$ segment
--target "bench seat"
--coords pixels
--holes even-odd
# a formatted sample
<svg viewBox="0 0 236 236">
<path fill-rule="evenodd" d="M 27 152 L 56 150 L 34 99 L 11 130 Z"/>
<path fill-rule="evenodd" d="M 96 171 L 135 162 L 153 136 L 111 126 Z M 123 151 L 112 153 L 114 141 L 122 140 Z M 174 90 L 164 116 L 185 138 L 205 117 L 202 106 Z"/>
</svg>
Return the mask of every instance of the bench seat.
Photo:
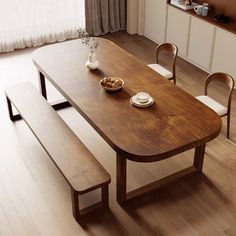
<svg viewBox="0 0 236 236">
<path fill-rule="evenodd" d="M 102 189 L 102 204 L 108 206 L 108 185 L 111 181 L 111 177 L 103 167 L 79 139 L 52 107 L 34 87 L 31 83 L 27 82 L 7 88 L 5 92 L 7 99 L 10 116 L 12 118 L 12 109 L 11 104 L 13 104 L 40 143 L 67 181 L 71 187 L 72 193 L 72 200 L 73 214 L 77 221 L 80 219 L 81 213 L 79 209 L 79 195 L 84 194 L 92 190 L 100 188 Z"/>
</svg>

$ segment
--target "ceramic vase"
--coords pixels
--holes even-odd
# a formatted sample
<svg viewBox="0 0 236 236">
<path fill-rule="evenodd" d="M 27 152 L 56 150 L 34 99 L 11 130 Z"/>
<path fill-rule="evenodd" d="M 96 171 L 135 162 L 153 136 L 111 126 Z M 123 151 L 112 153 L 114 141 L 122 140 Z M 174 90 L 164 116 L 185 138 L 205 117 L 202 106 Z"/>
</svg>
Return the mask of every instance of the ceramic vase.
<svg viewBox="0 0 236 236">
<path fill-rule="evenodd" d="M 91 52 L 88 57 L 88 61 L 86 63 L 87 68 L 91 70 L 94 70 L 98 68 L 99 64 L 98 59 L 97 61 L 96 54 L 93 52 Z"/>
</svg>

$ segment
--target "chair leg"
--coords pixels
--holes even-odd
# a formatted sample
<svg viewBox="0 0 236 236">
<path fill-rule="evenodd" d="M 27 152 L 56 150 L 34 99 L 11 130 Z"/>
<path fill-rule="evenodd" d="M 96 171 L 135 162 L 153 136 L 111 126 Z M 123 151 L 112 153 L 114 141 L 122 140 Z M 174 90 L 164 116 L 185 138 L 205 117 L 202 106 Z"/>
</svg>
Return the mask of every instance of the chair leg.
<svg viewBox="0 0 236 236">
<path fill-rule="evenodd" d="M 227 137 L 229 140 L 230 128 L 230 114 L 228 114 L 227 117 Z"/>
<path fill-rule="evenodd" d="M 173 80 L 174 84 L 176 84 L 176 77 L 174 77 Z"/>
</svg>

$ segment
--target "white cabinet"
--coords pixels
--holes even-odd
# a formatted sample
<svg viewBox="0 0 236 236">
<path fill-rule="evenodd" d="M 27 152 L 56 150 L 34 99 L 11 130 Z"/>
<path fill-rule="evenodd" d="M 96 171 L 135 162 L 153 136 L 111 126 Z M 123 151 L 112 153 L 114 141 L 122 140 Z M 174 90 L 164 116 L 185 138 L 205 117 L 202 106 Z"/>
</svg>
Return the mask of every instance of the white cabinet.
<svg viewBox="0 0 236 236">
<path fill-rule="evenodd" d="M 145 0 L 145 4 L 144 31 L 144 35 L 154 41 L 158 43 L 162 43 L 165 41 L 165 37 L 166 21 L 167 7 L 166 0 Z"/>
<path fill-rule="evenodd" d="M 212 54 L 213 46 L 215 31 L 215 26 L 195 17 L 191 17 L 191 25 L 189 38 L 188 59 L 194 63 L 207 70 L 210 70 Z"/>
<path fill-rule="evenodd" d="M 167 28 L 166 37 L 166 41 L 169 42 L 176 44 L 179 50 L 179 54 L 184 57 L 188 56 L 187 55 L 188 42 L 190 25 L 190 15 L 180 10 L 170 6 L 168 6 Z"/>
<path fill-rule="evenodd" d="M 228 32 L 219 28 L 217 28 L 215 38 L 214 50 L 213 54 L 212 65 L 211 70 L 214 72 L 220 71 L 225 72 L 236 78 L 236 35 Z"/>
<path fill-rule="evenodd" d="M 188 11 L 183 11 L 167 4 L 165 0 L 142 0 L 145 6 L 144 27 L 144 35 L 157 43 L 170 42 L 176 44 L 179 50 L 179 56 L 198 66 L 209 73 L 211 73 L 219 71 L 228 73 L 236 79 L 236 34 L 231 33 L 216 26 L 215 25 L 205 21 L 204 18 L 199 18 L 188 13 Z"/>
</svg>

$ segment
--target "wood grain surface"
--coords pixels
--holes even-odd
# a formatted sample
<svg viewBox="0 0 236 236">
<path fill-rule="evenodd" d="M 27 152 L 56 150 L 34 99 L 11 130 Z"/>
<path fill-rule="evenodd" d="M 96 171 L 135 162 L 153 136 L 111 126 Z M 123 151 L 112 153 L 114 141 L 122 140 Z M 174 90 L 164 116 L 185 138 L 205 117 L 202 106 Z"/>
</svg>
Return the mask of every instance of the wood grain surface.
<svg viewBox="0 0 236 236">
<path fill-rule="evenodd" d="M 139 162 L 149 162 L 164 159 L 207 142 L 215 138 L 219 133 L 221 129 L 221 120 L 217 114 L 198 101 L 192 96 L 163 78 L 143 63 L 110 41 L 105 39 L 100 39 L 100 44 L 97 54 L 100 65 L 98 70 L 92 71 L 88 70 L 85 65 L 88 54 L 88 49 L 78 40 L 47 46 L 36 50 L 33 54 L 33 61 L 36 66 L 73 106 L 93 127 L 106 141 L 115 151 L 124 157 Z M 116 93 L 109 93 L 100 88 L 99 81 L 106 76 L 116 76 L 122 78 L 125 82 L 124 88 Z M 130 97 L 143 90 L 148 93 L 155 99 L 155 103 L 151 107 L 144 109 L 136 108 L 129 103 Z"/>
<path fill-rule="evenodd" d="M 120 207 L 116 200 L 116 154 L 87 123 L 74 108 L 60 109 L 59 114 L 94 154 L 101 164 L 108 170 L 112 177 L 112 181 L 109 187 L 110 210 L 102 211 L 97 211 L 85 221 L 85 227 L 80 226 L 74 219 L 71 213 L 71 199 L 69 186 L 23 121 L 13 122 L 9 120 L 5 98 L 2 90 L 0 90 L 0 115 L 1 119 L 0 146 L 0 212 L 1 232 L 8 236 L 63 236 L 67 235 L 92 236 L 128 236 L 132 235 L 147 236 L 169 236 L 236 235 L 236 193 L 235 188 L 236 170 L 236 93 L 234 93 L 232 103 L 232 122 L 230 139 L 226 139 L 226 116 L 223 120 L 222 131 L 218 137 L 207 144 L 203 169 L 203 174 L 197 174 L 170 185 L 166 185 L 163 189 L 136 199 L 125 208 Z M 190 150 L 160 162 L 142 163 L 127 161 L 128 173 L 128 190 L 132 190 L 191 165 L 194 150 Z M 0 55 L 1 59 L 1 86 L 7 86 L 28 80 L 37 87 L 37 74 L 31 59 L 31 53 L 35 48 L 21 49 L 12 53 Z M 136 35 L 130 35 L 123 32 L 118 32 L 106 36 L 147 64 L 153 63 L 153 53 L 157 45 L 143 36 Z M 208 74 L 178 57 L 176 66 L 177 72 L 177 85 L 194 96 L 203 94 L 204 81 Z M 100 191 L 92 191 L 90 195 L 83 195 L 79 206 L 84 207 L 96 201 L 100 196 Z M 213 97 L 224 104 L 225 100 L 223 95 L 226 90 L 218 83 L 214 83 L 212 89 Z M 50 101 L 60 100 L 60 97 L 48 82 L 47 89 Z M 163 64 L 168 68 L 168 58 L 161 57 Z"/>
</svg>

